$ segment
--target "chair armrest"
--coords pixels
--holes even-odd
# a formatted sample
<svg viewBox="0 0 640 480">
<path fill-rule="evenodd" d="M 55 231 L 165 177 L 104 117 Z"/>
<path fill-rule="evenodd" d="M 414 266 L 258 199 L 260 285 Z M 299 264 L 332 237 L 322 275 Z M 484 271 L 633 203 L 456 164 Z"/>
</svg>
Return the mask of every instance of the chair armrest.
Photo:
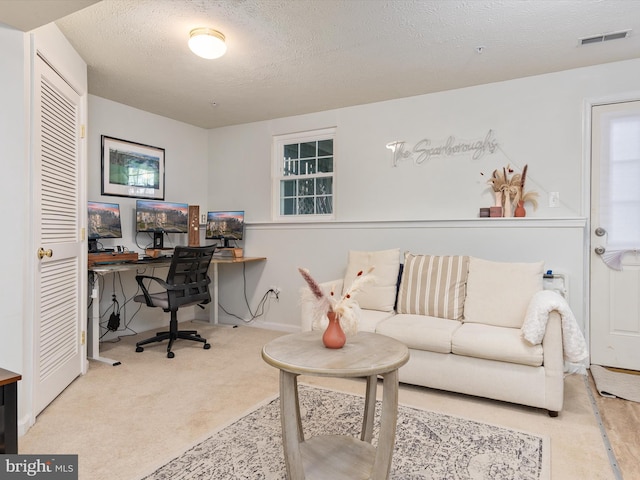
<svg viewBox="0 0 640 480">
<path fill-rule="evenodd" d="M 306 285 L 300 289 L 301 321 L 301 331 L 310 331 L 313 329 L 313 325 L 319 321 L 318 312 L 314 307 L 315 298 L 310 290 Z M 343 279 L 337 279 L 335 280 L 319 283 L 321 290 L 328 296 L 332 287 L 338 292 L 342 293 L 343 283 Z"/>
<path fill-rule="evenodd" d="M 159 278 L 145 275 L 136 275 L 135 278 L 144 295 L 147 306 L 153 307 L 154 305 L 147 287 L 144 283 L 144 280 L 149 280 L 150 285 L 152 280 L 156 282 L 165 289 L 169 289 L 171 287 L 165 281 Z"/>
</svg>

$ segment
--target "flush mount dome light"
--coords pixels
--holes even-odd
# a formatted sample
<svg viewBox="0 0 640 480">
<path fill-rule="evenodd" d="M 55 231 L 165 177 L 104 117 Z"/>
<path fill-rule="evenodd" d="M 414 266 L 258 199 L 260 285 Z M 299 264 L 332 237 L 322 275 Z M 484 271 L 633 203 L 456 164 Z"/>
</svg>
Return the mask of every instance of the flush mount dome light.
<svg viewBox="0 0 640 480">
<path fill-rule="evenodd" d="M 192 52 L 201 57 L 207 59 L 213 59 L 218 58 L 225 54 L 227 48 L 225 42 L 225 37 L 221 32 L 208 28 L 198 28 L 191 30 L 188 45 Z"/>
</svg>

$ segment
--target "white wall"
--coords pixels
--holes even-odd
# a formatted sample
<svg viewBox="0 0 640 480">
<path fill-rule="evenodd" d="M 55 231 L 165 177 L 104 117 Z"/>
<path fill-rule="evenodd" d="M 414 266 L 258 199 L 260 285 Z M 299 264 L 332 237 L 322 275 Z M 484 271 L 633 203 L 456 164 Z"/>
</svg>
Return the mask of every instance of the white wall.
<svg viewBox="0 0 640 480">
<path fill-rule="evenodd" d="M 23 334 L 25 321 L 25 293 L 27 289 L 26 264 L 29 226 L 28 219 L 29 194 L 28 175 L 28 127 L 27 106 L 28 84 L 26 74 L 27 60 L 25 48 L 27 38 L 24 33 L 0 24 L 0 103 L 2 107 L 0 115 L 0 162 L 5 181 L 0 189 L 0 203 L 2 207 L 5 234 L 0 237 L 0 244 L 5 255 L 3 263 L 4 273 L 0 280 L 0 302 L 3 306 L 0 339 L 0 367 L 22 374 L 24 373 L 23 345 L 31 339 L 26 339 Z"/>
<path fill-rule="evenodd" d="M 254 307 L 271 284 L 283 288 L 279 302 L 271 301 L 266 314 L 255 323 L 292 330 L 298 326 L 298 288 L 303 285 L 295 266 L 307 266 L 320 281 L 341 276 L 349 249 L 362 250 L 395 247 L 420 253 L 469 254 L 495 260 L 512 261 L 545 260 L 547 268 L 567 274 L 570 282 L 570 304 L 582 325 L 586 329 L 586 304 L 585 229 L 588 213 L 588 161 L 585 150 L 585 101 L 614 96 L 640 97 L 637 82 L 640 72 L 639 59 L 396 100 L 212 130 L 210 136 L 209 207 L 213 209 L 245 209 L 248 223 L 244 254 L 269 257 L 264 266 L 252 265 L 247 277 L 249 302 Z M 271 224 L 271 136 L 332 126 L 336 126 L 336 224 L 278 225 Z M 509 163 L 518 170 L 529 164 L 528 188 L 540 192 L 540 208 L 534 212 L 529 205 L 527 218 L 510 220 L 476 219 L 479 207 L 492 205 L 492 195 L 486 184 L 487 175 Z M 393 141 L 405 141 L 411 146 L 425 137 L 435 145 L 443 143 L 450 135 L 467 140 L 482 138 L 491 128 L 500 146 L 495 153 L 474 161 L 469 155 L 431 159 L 418 166 L 406 161 L 392 168 L 391 153 L 384 145 Z M 235 312 L 245 312 L 240 272 L 230 266 L 221 284 L 221 304 Z M 548 208 L 548 192 L 560 192 L 560 208 Z M 221 313 L 221 318 L 232 324 L 238 321 Z"/>
<path fill-rule="evenodd" d="M 89 95 L 88 143 L 88 200 L 120 203 L 123 238 L 100 240 L 105 248 L 117 245 L 123 245 L 132 251 L 142 253 L 152 240 L 149 234 L 143 233 L 136 236 L 135 227 L 135 198 L 108 196 L 101 196 L 101 136 L 105 135 L 165 149 L 165 201 L 171 201 L 199 205 L 201 210 L 206 210 L 208 186 L 208 139 L 206 130 L 143 111 L 96 96 Z M 122 273 L 114 285 L 118 301 L 124 308 L 121 312 L 121 326 L 132 319 L 131 328 L 137 332 L 166 326 L 168 315 L 158 309 L 143 308 L 133 317 L 140 304 L 128 302 L 137 290 L 134 277 L 135 272 Z M 113 276 L 109 275 L 101 281 L 101 314 L 105 314 L 105 323 L 110 315 L 111 295 L 114 290 Z M 169 234 L 165 239 L 165 246 L 188 244 L 187 235 Z M 104 339 L 109 340 L 120 334 L 132 334 L 130 330 L 106 334 Z M 193 313 L 191 308 L 188 312 L 180 312 L 180 319 L 192 317 Z M 166 276 L 166 268 L 155 272 L 160 277 Z"/>
</svg>

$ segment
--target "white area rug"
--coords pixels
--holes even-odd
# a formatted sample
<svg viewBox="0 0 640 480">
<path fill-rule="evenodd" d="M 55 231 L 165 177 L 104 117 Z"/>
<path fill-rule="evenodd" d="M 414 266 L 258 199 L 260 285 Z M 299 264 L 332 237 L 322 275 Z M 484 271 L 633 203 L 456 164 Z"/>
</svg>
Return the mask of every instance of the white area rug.
<svg viewBox="0 0 640 480">
<path fill-rule="evenodd" d="M 400 405 L 396 439 L 391 476 L 393 480 L 451 479 L 536 479 L 545 480 L 549 478 L 549 439 L 540 436 Z M 147 476 L 145 480 L 214 479 L 285 480 L 285 469 L 281 433 L 279 399 L 275 398 L 257 407 L 246 415 L 213 433 L 210 437 Z M 299 385 L 302 422 L 306 438 L 322 434 L 343 434 L 359 437 L 364 403 L 363 397 L 303 385 Z M 379 401 L 376 410 L 376 426 L 379 420 L 380 407 Z M 374 436 L 374 445 L 378 434 L 377 427 Z"/>
<path fill-rule="evenodd" d="M 640 402 L 640 375 L 623 373 L 610 370 L 598 365 L 591 365 L 590 369 L 597 389 L 601 396 L 614 398 L 616 397 L 636 402 Z"/>
</svg>

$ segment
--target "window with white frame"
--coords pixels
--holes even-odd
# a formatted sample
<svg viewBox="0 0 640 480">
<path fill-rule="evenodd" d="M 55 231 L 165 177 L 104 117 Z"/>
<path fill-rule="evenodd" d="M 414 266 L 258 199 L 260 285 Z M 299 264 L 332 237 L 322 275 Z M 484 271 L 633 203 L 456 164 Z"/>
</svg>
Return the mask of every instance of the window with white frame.
<svg viewBox="0 0 640 480">
<path fill-rule="evenodd" d="M 274 218 L 287 221 L 310 220 L 329 220 L 334 218 L 334 191 L 335 169 L 334 144 L 335 128 L 325 129 L 301 133 L 282 135 L 274 137 L 273 152 L 273 162 L 274 180 L 273 185 L 274 199 L 273 204 Z"/>
</svg>

